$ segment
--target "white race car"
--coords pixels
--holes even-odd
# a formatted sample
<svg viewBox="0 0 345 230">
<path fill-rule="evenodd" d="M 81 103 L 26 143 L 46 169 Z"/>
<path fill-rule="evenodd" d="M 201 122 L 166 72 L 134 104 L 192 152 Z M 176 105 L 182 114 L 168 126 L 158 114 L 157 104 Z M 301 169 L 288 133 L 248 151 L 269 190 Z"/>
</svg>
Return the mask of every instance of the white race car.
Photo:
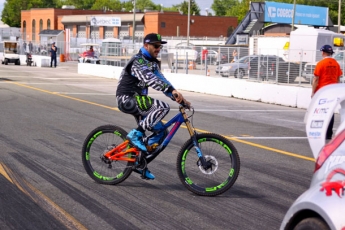
<svg viewBox="0 0 345 230">
<path fill-rule="evenodd" d="M 302 194 L 292 205 L 289 209 L 284 218 L 280 228 L 282 230 L 300 230 L 304 229 L 323 230 L 345 230 L 345 84 L 333 84 L 322 88 L 313 96 L 305 118 L 307 135 L 315 160 L 316 158 L 315 169 L 309 189 Z M 341 118 L 341 122 L 332 140 L 327 144 L 325 140 L 328 126 L 335 109 L 340 105 L 339 111 Z"/>
</svg>

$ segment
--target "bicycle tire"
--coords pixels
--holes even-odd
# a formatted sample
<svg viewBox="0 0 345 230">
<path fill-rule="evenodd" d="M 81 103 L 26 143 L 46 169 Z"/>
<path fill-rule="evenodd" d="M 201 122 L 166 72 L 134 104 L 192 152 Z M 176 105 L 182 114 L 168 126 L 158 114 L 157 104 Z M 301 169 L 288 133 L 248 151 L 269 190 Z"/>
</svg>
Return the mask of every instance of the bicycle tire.
<svg viewBox="0 0 345 230">
<path fill-rule="evenodd" d="M 232 187 L 235 182 L 236 181 L 240 171 L 240 159 L 237 151 L 234 145 L 226 138 L 220 135 L 212 133 L 206 133 L 202 134 L 197 134 L 196 139 L 199 144 L 200 148 L 205 159 L 213 164 L 213 168 L 205 171 L 202 166 L 198 166 L 199 158 L 194 146 L 192 139 L 188 140 L 182 147 L 179 152 L 177 159 L 177 170 L 181 183 L 190 191 L 201 196 L 216 196 L 222 194 Z"/>
<path fill-rule="evenodd" d="M 105 125 L 96 128 L 88 135 L 83 144 L 82 153 L 82 159 L 83 165 L 88 175 L 95 181 L 101 184 L 109 184 L 113 185 L 118 184 L 122 182 L 129 177 L 132 171 L 133 162 L 123 161 L 117 161 L 105 162 L 102 158 L 103 154 L 107 152 L 118 145 L 122 143 L 126 140 L 127 132 L 120 127 L 113 125 Z"/>
</svg>

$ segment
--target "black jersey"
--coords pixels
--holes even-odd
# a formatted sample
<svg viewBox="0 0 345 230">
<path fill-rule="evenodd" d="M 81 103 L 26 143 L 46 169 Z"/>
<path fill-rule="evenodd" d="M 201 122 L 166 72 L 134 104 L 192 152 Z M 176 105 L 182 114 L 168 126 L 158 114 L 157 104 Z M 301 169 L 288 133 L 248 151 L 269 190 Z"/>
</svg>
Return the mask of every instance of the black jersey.
<svg viewBox="0 0 345 230">
<path fill-rule="evenodd" d="M 116 96 L 127 95 L 132 96 L 136 93 L 140 95 L 148 95 L 148 88 L 151 87 L 156 90 L 164 92 L 167 96 L 172 97 L 171 92 L 175 89 L 172 85 L 164 76 L 161 72 L 159 66 L 159 61 L 155 58 L 151 58 L 145 49 L 142 47 L 138 54 L 137 54 L 131 58 L 124 68 L 121 74 L 117 87 Z"/>
</svg>

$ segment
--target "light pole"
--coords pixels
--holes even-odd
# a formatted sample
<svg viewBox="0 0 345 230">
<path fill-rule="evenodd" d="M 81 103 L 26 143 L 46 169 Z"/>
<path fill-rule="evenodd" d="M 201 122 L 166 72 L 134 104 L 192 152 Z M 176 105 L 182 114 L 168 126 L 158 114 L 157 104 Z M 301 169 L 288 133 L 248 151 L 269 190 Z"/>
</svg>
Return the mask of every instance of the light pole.
<svg viewBox="0 0 345 230">
<path fill-rule="evenodd" d="M 190 27 L 190 1 L 192 0 L 188 0 L 188 15 L 187 30 L 187 47 L 189 45 L 189 41 Z"/>
<path fill-rule="evenodd" d="M 339 0 L 338 11 L 338 33 L 340 33 L 341 22 L 340 18 L 341 20 L 340 16 L 341 18 L 341 0 Z"/>
<path fill-rule="evenodd" d="M 294 24 L 295 18 L 296 4 L 296 0 L 294 0 L 293 5 L 293 11 L 292 22 L 292 26 L 291 31 L 294 31 Z"/>
<path fill-rule="evenodd" d="M 135 21 L 136 7 L 136 0 L 133 0 L 133 36 L 132 40 L 133 44 L 135 43 L 134 38 L 135 40 Z"/>
</svg>

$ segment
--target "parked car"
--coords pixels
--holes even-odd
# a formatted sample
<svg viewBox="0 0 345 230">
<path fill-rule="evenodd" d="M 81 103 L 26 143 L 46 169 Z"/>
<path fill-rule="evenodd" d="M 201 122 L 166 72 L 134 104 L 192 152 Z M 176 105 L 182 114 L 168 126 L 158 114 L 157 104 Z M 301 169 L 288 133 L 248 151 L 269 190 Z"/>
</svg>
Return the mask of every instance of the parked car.
<svg viewBox="0 0 345 230">
<path fill-rule="evenodd" d="M 226 77 L 233 76 L 236 78 L 242 79 L 242 78 L 248 74 L 249 64 L 250 60 L 254 57 L 250 56 L 245 56 L 234 62 L 230 63 L 224 64 L 217 66 L 215 70 L 218 75 L 219 73 L 222 77 Z"/>
<path fill-rule="evenodd" d="M 174 57 L 174 60 L 178 62 L 179 63 L 185 63 L 185 62 L 188 58 L 188 61 L 195 61 L 197 58 L 198 52 L 194 49 L 197 49 L 193 46 L 177 46 L 174 48 L 169 48 L 167 52 L 169 53 L 173 53 Z"/>
<path fill-rule="evenodd" d="M 216 65 L 223 64 L 229 62 L 229 60 L 228 55 L 224 53 L 220 53 L 216 51 L 212 50 L 208 50 L 207 61 L 208 65 Z M 198 56 L 197 57 L 196 62 L 200 63 L 201 61 L 201 52 L 198 52 Z"/>
<path fill-rule="evenodd" d="M 280 227 L 281 230 L 299 230 L 303 229 L 330 230 L 345 230 L 345 109 L 345 84 L 334 84 L 322 88 L 314 95 L 306 114 L 306 128 L 308 139 L 313 155 L 316 160 L 315 167 L 310 186 L 292 205 L 287 212 Z M 332 140 L 326 144 L 325 139 L 329 122 L 335 109 L 341 103 L 341 110 L 339 110 L 341 117 L 341 122 Z"/>
<path fill-rule="evenodd" d="M 299 64 L 291 62 L 287 62 L 282 58 L 278 56 L 274 55 L 253 55 L 251 59 L 250 58 L 249 69 L 248 74 L 250 79 L 256 79 L 264 81 L 275 81 L 281 83 L 293 83 L 299 74 Z"/>
</svg>

